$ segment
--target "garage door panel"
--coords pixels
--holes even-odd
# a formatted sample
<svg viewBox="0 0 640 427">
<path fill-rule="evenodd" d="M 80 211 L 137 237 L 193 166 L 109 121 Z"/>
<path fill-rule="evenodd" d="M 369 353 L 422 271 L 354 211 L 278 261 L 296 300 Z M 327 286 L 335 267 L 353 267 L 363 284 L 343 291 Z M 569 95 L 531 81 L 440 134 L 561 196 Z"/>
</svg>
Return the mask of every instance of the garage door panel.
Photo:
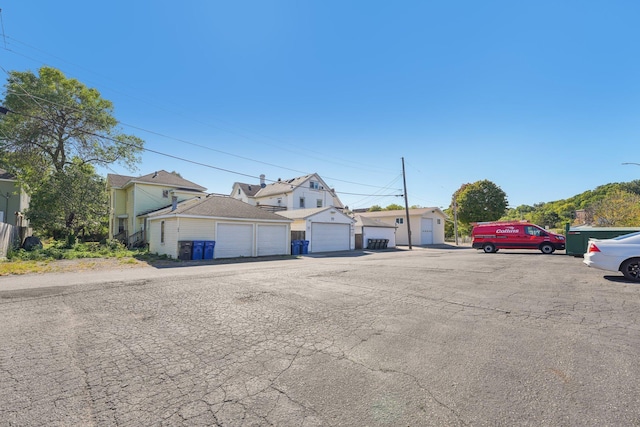
<svg viewBox="0 0 640 427">
<path fill-rule="evenodd" d="M 420 223 L 421 225 L 421 245 L 426 245 L 433 244 L 433 218 L 422 218 Z"/>
<path fill-rule="evenodd" d="M 312 223 L 311 251 L 315 252 L 342 251 L 350 249 L 350 228 L 349 224 Z"/>
<path fill-rule="evenodd" d="M 285 225 L 258 225 L 257 232 L 257 256 L 279 255 L 288 254 L 289 252 L 287 236 L 288 230 Z"/>
<path fill-rule="evenodd" d="M 249 257 L 253 256 L 253 224 L 218 224 L 216 236 L 216 244 L 214 254 L 214 258 Z"/>
</svg>

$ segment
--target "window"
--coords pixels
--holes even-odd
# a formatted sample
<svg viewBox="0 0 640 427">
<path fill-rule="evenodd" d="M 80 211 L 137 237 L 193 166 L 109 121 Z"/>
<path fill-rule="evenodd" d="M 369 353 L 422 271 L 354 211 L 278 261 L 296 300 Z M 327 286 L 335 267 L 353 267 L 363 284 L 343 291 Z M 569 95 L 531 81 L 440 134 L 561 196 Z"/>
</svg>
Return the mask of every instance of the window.
<svg viewBox="0 0 640 427">
<path fill-rule="evenodd" d="M 317 207 L 319 208 L 323 207 L 323 200 L 321 199 L 317 199 Z"/>
<path fill-rule="evenodd" d="M 404 218 L 400 217 L 398 218 L 396 218 L 395 223 L 398 224 L 403 224 L 404 222 Z"/>
<path fill-rule="evenodd" d="M 163 190 L 162 191 L 162 197 L 164 198 L 168 198 L 169 194 L 169 190 L 165 190 L 167 189 Z"/>
<path fill-rule="evenodd" d="M 300 208 L 304 208 L 305 206 L 305 199 L 304 197 L 300 197 L 299 202 L 299 206 Z"/>
<path fill-rule="evenodd" d="M 526 226 L 525 228 L 525 232 L 527 235 L 536 236 L 540 236 L 545 234 L 543 234 L 544 232 L 543 231 L 536 227 L 530 226 Z"/>
<path fill-rule="evenodd" d="M 310 185 L 308 186 L 312 189 L 314 189 L 318 190 L 319 188 L 319 183 L 315 181 L 310 181 Z"/>
<path fill-rule="evenodd" d="M 160 243 L 162 243 L 163 245 L 165 238 L 165 221 L 161 221 L 160 234 Z"/>
</svg>

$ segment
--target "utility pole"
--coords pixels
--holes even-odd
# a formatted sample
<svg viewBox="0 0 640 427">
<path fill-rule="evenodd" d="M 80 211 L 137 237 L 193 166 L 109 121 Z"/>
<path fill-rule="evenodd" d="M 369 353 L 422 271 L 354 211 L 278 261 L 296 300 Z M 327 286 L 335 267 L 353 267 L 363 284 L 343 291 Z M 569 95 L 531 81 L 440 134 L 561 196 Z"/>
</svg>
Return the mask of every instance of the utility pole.
<svg viewBox="0 0 640 427">
<path fill-rule="evenodd" d="M 404 193 L 405 203 L 406 217 L 408 237 L 408 241 L 409 249 L 412 250 L 411 233 L 410 222 L 409 209 L 407 191 L 406 180 L 404 160 L 404 157 L 402 157 L 402 169 L 403 175 Z"/>
</svg>

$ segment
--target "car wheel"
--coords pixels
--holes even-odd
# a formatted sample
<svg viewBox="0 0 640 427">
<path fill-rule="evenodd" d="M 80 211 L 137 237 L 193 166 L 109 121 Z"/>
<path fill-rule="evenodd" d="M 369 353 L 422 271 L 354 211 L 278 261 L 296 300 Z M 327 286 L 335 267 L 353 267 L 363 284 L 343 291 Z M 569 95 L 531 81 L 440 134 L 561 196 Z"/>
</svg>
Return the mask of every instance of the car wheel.
<svg viewBox="0 0 640 427">
<path fill-rule="evenodd" d="M 623 262 L 620 268 L 620 270 L 626 279 L 634 281 L 640 281 L 640 258 L 632 258 Z"/>
<path fill-rule="evenodd" d="M 554 246 L 550 244 L 546 243 L 540 246 L 540 249 L 543 254 L 552 254 L 555 250 Z"/>
<path fill-rule="evenodd" d="M 495 244 L 494 246 L 492 243 L 488 243 L 483 246 L 484 253 L 492 253 L 496 252 Z"/>
</svg>

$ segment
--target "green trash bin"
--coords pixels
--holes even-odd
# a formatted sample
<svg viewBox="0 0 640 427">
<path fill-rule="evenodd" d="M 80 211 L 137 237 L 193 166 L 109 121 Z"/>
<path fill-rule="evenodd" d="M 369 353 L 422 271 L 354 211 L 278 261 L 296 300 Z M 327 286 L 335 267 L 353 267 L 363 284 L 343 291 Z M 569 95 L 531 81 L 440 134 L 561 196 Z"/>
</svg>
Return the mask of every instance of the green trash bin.
<svg viewBox="0 0 640 427">
<path fill-rule="evenodd" d="M 640 228 L 635 227 L 592 227 L 588 226 L 572 227 L 567 223 L 565 227 L 566 247 L 566 255 L 583 256 L 587 249 L 589 238 L 599 239 L 607 239 L 640 231 Z"/>
</svg>

